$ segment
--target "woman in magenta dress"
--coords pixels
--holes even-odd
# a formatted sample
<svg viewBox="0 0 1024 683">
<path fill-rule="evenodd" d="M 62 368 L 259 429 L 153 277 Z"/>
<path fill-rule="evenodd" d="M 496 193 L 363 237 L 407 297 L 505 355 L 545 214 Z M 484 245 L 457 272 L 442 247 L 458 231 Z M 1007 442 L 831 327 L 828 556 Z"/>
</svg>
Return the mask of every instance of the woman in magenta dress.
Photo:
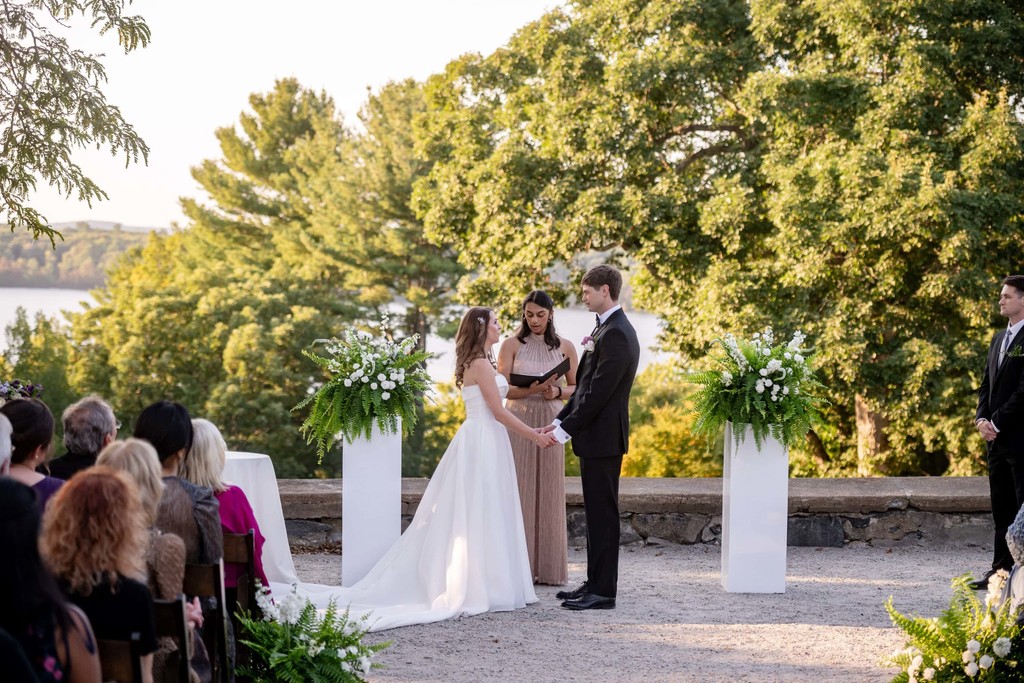
<svg viewBox="0 0 1024 683">
<path fill-rule="evenodd" d="M 256 576 L 263 586 L 270 586 L 264 571 L 262 559 L 262 549 L 265 541 L 248 500 L 242 489 L 222 480 L 226 456 L 226 444 L 217 427 L 206 419 L 196 419 L 192 421 L 193 427 L 193 443 L 182 469 L 182 477 L 195 484 L 211 488 L 220 505 L 219 510 L 222 529 L 225 533 L 244 534 L 250 529 L 254 529 L 255 561 Z M 237 588 L 237 578 L 245 569 L 237 564 L 224 564 L 225 588 Z"/>
</svg>

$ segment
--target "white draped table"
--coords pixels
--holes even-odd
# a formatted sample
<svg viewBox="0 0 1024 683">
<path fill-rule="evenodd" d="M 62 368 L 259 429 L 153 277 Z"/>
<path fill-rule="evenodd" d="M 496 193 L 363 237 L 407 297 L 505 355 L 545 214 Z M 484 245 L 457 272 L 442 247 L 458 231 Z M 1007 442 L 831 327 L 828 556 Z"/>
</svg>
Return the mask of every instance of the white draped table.
<svg viewBox="0 0 1024 683">
<path fill-rule="evenodd" d="M 265 540 L 262 556 L 263 566 L 268 579 L 273 583 L 291 584 L 298 581 L 290 550 L 276 476 L 271 458 L 264 454 L 227 451 L 223 480 L 241 488 L 246 494 Z"/>
</svg>

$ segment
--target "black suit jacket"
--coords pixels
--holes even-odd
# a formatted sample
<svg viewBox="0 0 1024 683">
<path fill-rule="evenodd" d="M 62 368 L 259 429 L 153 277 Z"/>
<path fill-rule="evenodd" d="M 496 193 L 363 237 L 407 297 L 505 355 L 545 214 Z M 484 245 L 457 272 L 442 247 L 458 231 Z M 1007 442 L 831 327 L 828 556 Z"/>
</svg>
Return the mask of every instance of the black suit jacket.
<svg viewBox="0 0 1024 683">
<path fill-rule="evenodd" d="M 595 350 L 591 352 L 585 352 L 578 368 L 576 390 L 558 415 L 562 429 L 572 437 L 573 450 L 580 458 L 620 456 L 628 452 L 629 422 L 628 412 L 629 396 L 639 362 L 639 344 L 636 333 L 623 311 L 619 309 L 610 316 L 594 335 Z"/>
<path fill-rule="evenodd" d="M 1024 357 L 1007 356 L 1000 367 L 999 360 L 1000 350 L 1007 331 L 1003 330 L 995 335 L 989 349 L 983 381 L 979 390 L 979 399 L 976 419 L 989 419 L 999 431 L 997 438 L 989 444 L 989 451 L 996 449 L 1013 451 L 1024 454 Z M 1024 352 L 1024 329 L 1012 340 L 1009 350 L 1018 349 L 1017 353 Z"/>
</svg>

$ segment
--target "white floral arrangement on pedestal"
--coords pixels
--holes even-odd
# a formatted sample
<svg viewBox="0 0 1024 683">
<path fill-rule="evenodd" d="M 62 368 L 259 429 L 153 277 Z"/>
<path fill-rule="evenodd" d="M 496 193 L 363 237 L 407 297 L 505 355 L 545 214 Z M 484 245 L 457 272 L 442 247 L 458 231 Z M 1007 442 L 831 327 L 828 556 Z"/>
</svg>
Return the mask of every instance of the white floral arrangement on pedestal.
<svg viewBox="0 0 1024 683">
<path fill-rule="evenodd" d="M 769 327 L 749 340 L 738 339 L 730 333 L 712 342 L 724 349 L 724 354 L 708 354 L 718 368 L 689 374 L 689 381 L 701 386 L 695 397 L 695 412 L 698 416 L 692 431 L 713 441 L 729 421 L 735 425 L 751 423 L 755 443 L 759 446 L 770 435 L 789 447 L 805 435 L 812 425 L 820 419 L 820 406 L 826 402 L 817 395 L 822 386 L 814 376 L 810 366 L 811 350 L 804 346 L 806 336 L 798 331 L 788 343 L 776 345 L 773 330 Z M 744 430 L 735 429 L 737 444 Z"/>
<path fill-rule="evenodd" d="M 882 664 L 899 667 L 900 671 L 893 679 L 893 683 L 992 681 L 1018 681 L 1024 679 L 1024 670 L 1020 640 L 1022 628 L 1016 623 L 1019 607 L 1005 599 L 1004 586 L 1008 572 L 1001 571 L 991 576 L 984 604 L 979 600 L 970 586 L 970 574 L 952 580 L 954 594 L 948 609 L 938 617 L 905 616 L 894 609 L 892 596 L 886 603 L 885 607 L 894 625 L 904 631 L 909 639 L 907 646 L 888 657 Z"/>
<path fill-rule="evenodd" d="M 409 433 L 417 421 L 417 404 L 431 383 L 425 364 L 429 356 L 426 352 L 416 350 L 417 334 L 398 343 L 391 337 L 388 317 L 381 319 L 379 335 L 375 336 L 363 330 L 348 329 L 340 338 L 315 340 L 314 345 L 323 344 L 327 355 L 321 356 L 305 348 L 302 353 L 326 371 L 329 377 L 315 392 L 296 406 L 294 411 L 311 405 L 309 414 L 300 427 L 308 443 L 316 443 L 320 461 L 339 437 L 350 443 L 358 436 L 369 438 L 375 424 L 383 433 L 397 433 L 400 419 L 404 433 Z"/>
<path fill-rule="evenodd" d="M 380 667 L 371 660 L 377 653 L 389 646 L 390 642 L 372 645 L 363 644 L 362 639 L 367 631 L 362 625 L 367 618 L 356 621 L 350 620 L 347 612 L 339 613 L 333 599 L 322 613 L 307 599 L 298 595 L 296 588 L 274 602 L 267 587 L 260 586 L 255 600 L 262 613 L 262 619 L 244 612 L 237 613 L 242 629 L 238 640 L 247 646 L 253 655 L 251 665 L 239 667 L 239 672 L 251 680 L 281 683 L 298 681 L 318 683 L 363 682 L 372 668 Z"/>
</svg>

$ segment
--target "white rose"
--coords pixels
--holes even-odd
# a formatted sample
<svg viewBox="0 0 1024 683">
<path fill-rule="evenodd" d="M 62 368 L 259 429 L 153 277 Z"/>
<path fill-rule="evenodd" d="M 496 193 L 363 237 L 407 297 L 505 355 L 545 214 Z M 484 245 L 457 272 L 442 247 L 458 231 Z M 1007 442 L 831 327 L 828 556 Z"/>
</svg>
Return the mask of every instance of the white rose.
<svg viewBox="0 0 1024 683">
<path fill-rule="evenodd" d="M 794 359 L 798 362 L 802 363 L 804 360 L 804 356 L 798 353 L 794 355 Z"/>
<path fill-rule="evenodd" d="M 966 664 L 974 661 L 974 654 L 969 651 L 970 650 L 965 650 L 962 655 L 962 661 Z"/>
<path fill-rule="evenodd" d="M 379 375 L 378 373 L 377 379 L 382 382 L 385 380 L 386 380 L 386 376 L 382 373 L 380 373 Z"/>
<path fill-rule="evenodd" d="M 375 382 L 374 382 L 370 384 L 370 388 L 373 390 L 375 390 L 378 388 L 378 384 Z"/>
<path fill-rule="evenodd" d="M 768 370 L 765 368 L 759 369 L 759 373 L 762 377 L 766 377 L 768 374 Z"/>
<path fill-rule="evenodd" d="M 934 680 L 935 674 L 935 669 L 931 667 L 927 667 L 923 672 L 923 676 L 924 680 Z"/>
<path fill-rule="evenodd" d="M 1012 644 L 1009 638 L 1003 637 L 999 637 L 992 646 L 995 654 L 1000 657 L 1006 657 L 1010 652 Z"/>
<path fill-rule="evenodd" d="M 381 396 L 382 400 L 388 400 L 391 396 L 390 392 L 384 391 Z"/>
<path fill-rule="evenodd" d="M 347 387 L 351 387 L 352 385 L 352 380 L 350 379 L 345 379 L 344 382 L 344 386 Z"/>
<path fill-rule="evenodd" d="M 363 383 L 367 383 L 370 381 L 368 376 L 362 376 L 361 379 Z"/>
<path fill-rule="evenodd" d="M 979 671 L 979 668 L 977 664 L 972 662 L 965 667 L 964 671 L 969 677 L 973 677 L 977 675 Z"/>
<path fill-rule="evenodd" d="M 987 669 L 991 667 L 994 662 L 994 660 L 990 655 L 986 654 L 979 659 L 978 664 L 981 669 Z"/>
<path fill-rule="evenodd" d="M 973 639 L 967 642 L 967 650 L 975 654 L 980 651 L 981 645 L 979 641 Z"/>
<path fill-rule="evenodd" d="M 760 394 L 763 393 L 765 388 L 763 383 L 762 380 L 758 380 L 755 386 L 755 388 L 756 392 Z"/>
</svg>

